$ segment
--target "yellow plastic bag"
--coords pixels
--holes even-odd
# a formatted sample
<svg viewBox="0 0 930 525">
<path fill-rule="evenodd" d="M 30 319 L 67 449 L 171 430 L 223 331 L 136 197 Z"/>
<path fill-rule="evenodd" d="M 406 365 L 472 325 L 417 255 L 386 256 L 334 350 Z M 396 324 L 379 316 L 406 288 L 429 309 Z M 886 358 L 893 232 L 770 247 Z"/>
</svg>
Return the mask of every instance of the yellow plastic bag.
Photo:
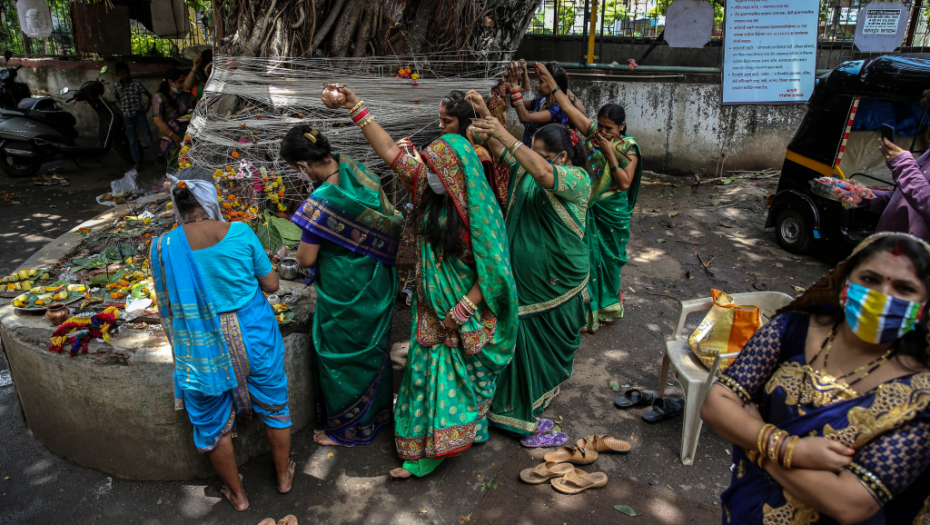
<svg viewBox="0 0 930 525">
<path fill-rule="evenodd" d="M 744 305 L 737 305 L 731 296 L 722 291 L 713 289 L 712 293 L 714 304 L 705 317 L 689 338 L 689 346 L 705 366 L 710 368 L 718 354 L 739 352 L 761 325 L 762 321 L 760 309 L 756 306 Z M 732 359 L 720 363 L 722 369 L 729 365 Z"/>
</svg>

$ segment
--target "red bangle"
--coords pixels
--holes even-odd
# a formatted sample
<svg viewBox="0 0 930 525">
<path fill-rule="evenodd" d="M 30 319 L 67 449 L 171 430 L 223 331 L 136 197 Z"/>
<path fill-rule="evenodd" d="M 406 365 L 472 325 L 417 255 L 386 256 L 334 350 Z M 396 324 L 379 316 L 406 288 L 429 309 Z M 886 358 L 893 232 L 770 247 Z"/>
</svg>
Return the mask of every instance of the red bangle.
<svg viewBox="0 0 930 525">
<path fill-rule="evenodd" d="M 363 108 L 363 109 L 353 116 L 352 117 L 353 122 L 357 124 L 370 114 L 367 108 Z"/>
</svg>

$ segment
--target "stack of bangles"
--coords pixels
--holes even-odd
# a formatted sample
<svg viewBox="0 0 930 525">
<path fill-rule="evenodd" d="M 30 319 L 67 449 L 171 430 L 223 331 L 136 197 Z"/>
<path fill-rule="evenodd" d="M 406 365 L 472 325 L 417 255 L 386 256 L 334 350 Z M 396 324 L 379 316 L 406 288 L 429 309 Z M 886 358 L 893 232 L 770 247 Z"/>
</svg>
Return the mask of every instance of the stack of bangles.
<svg viewBox="0 0 930 525">
<path fill-rule="evenodd" d="M 511 106 L 515 108 L 517 104 L 523 100 L 521 92 L 518 88 L 511 91 Z"/>
<path fill-rule="evenodd" d="M 448 314 L 456 324 L 460 326 L 464 324 L 474 316 L 477 308 L 475 304 L 464 295 L 457 304 L 451 308 Z"/>
<path fill-rule="evenodd" d="M 771 424 L 767 424 L 762 427 L 759 433 L 757 440 L 757 450 L 748 452 L 747 454 L 750 460 L 761 468 L 764 468 L 764 461 L 769 460 L 780 465 L 787 469 L 791 469 L 792 458 L 795 447 L 801 436 L 793 436 Z"/>
<path fill-rule="evenodd" d="M 374 116 L 370 114 L 369 110 L 363 105 L 365 101 L 359 101 L 350 111 L 350 116 L 355 124 L 361 129 L 363 128 L 375 120 Z"/>
<path fill-rule="evenodd" d="M 516 151 L 524 144 L 518 139 L 514 139 L 513 143 L 507 149 L 508 153 L 512 156 L 514 156 Z"/>
</svg>

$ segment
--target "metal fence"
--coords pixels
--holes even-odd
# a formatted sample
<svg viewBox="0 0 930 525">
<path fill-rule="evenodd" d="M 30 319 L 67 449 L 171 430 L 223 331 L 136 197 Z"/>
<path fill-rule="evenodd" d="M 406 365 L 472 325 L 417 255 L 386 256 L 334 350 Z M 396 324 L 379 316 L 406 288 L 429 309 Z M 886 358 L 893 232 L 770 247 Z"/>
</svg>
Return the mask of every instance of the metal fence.
<svg viewBox="0 0 930 525">
<path fill-rule="evenodd" d="M 675 62 L 679 56 L 684 60 L 694 60 L 697 55 L 692 52 L 659 51 L 664 45 L 661 38 L 665 25 L 665 13 L 672 0 L 600 0 L 597 4 L 597 16 L 593 32 L 598 39 L 604 37 L 616 47 L 622 45 L 627 56 L 642 57 L 652 54 L 653 60 L 662 55 L 670 62 Z M 818 69 L 831 68 L 846 60 L 872 56 L 856 51 L 853 41 L 859 10 L 869 3 L 859 0 L 820 0 L 818 60 Z M 587 34 L 590 29 L 589 11 L 593 0 L 542 0 L 527 31 L 527 39 L 581 35 Z M 906 35 L 899 50 L 917 50 L 923 47 L 930 47 L 930 7 L 924 7 L 921 0 L 912 0 L 903 4 L 910 12 Z M 719 43 L 723 36 L 725 7 L 723 0 L 707 0 L 714 6 L 715 20 L 711 43 L 700 52 L 701 65 L 718 64 L 722 58 L 722 48 Z M 662 65 L 690 65 L 670 63 Z M 604 45 L 599 40 L 598 49 Z"/>
<path fill-rule="evenodd" d="M 18 55 L 42 57 L 85 57 L 96 56 L 92 53 L 82 53 L 77 49 L 71 4 L 70 0 L 49 0 L 52 17 L 53 30 L 51 36 L 44 38 L 28 38 L 21 31 L 17 13 L 15 0 L 0 0 L 0 51 L 9 50 Z M 190 31 L 184 39 L 169 39 L 160 37 L 149 30 L 139 21 L 130 19 L 131 47 L 131 57 L 167 57 L 180 55 L 181 51 L 188 46 L 208 44 L 212 43 L 212 12 L 196 12 L 190 9 Z"/>
</svg>

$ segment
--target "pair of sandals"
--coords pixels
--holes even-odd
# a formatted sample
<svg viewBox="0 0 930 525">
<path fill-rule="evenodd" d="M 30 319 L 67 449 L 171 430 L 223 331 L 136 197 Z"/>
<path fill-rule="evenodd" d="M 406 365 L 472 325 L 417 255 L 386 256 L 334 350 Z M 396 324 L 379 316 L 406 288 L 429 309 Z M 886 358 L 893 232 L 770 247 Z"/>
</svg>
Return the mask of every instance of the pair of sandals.
<svg viewBox="0 0 930 525">
<path fill-rule="evenodd" d="M 528 448 L 557 447 L 561 446 L 569 441 L 569 436 L 561 432 L 553 432 L 555 424 L 552 420 L 543 418 L 537 418 L 537 426 L 532 435 L 521 438 L 521 445 Z"/>
<path fill-rule="evenodd" d="M 575 447 L 562 447 L 543 456 L 546 462 L 533 469 L 526 469 L 520 473 L 521 480 L 529 484 L 537 484 L 549 481 L 555 490 L 567 494 L 577 494 L 587 490 L 607 486 L 607 475 L 601 472 L 587 473 L 571 465 L 590 465 L 599 457 L 599 453 L 606 452 L 612 452 L 624 454 L 630 451 L 630 444 L 608 435 L 592 435 L 578 440 Z"/>
<path fill-rule="evenodd" d="M 654 423 L 677 416 L 683 413 L 684 404 L 683 400 L 675 398 L 658 398 L 656 392 L 652 390 L 633 388 L 625 392 L 622 397 L 615 399 L 615 404 L 618 408 L 625 409 L 641 406 L 651 406 L 651 410 L 643 413 L 642 417 L 646 422 Z"/>
<path fill-rule="evenodd" d="M 70 184 L 66 178 L 60 175 L 50 174 L 44 174 L 38 176 L 33 179 L 34 184 L 37 186 L 49 186 L 58 185 L 69 186 Z"/>
</svg>

